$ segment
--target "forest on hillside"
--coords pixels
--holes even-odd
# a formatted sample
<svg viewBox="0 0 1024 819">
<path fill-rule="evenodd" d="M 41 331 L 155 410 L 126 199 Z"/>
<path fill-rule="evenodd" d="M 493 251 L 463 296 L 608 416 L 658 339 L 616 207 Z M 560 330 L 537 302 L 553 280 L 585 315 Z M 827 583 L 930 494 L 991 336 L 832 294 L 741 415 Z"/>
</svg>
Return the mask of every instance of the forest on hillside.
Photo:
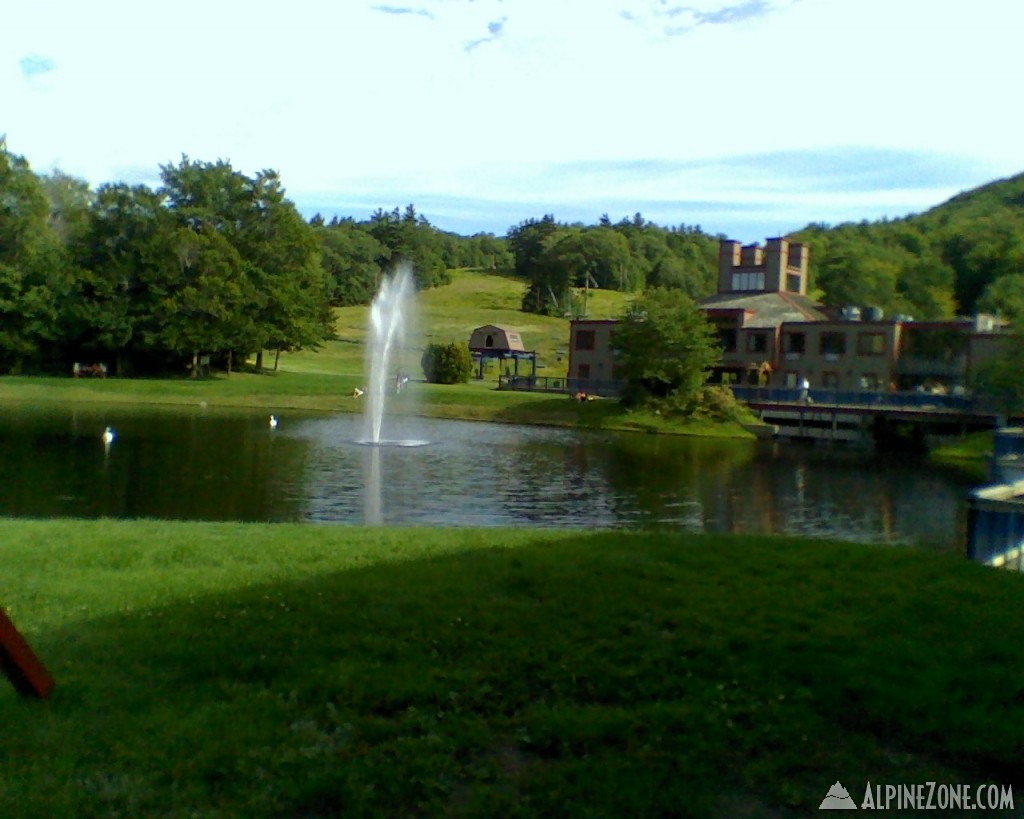
<svg viewBox="0 0 1024 819">
<path fill-rule="evenodd" d="M 827 306 L 878 306 L 887 315 L 904 315 L 919 319 L 940 319 L 980 312 L 994 313 L 1015 322 L 1024 318 L 1024 178 L 1023 174 L 961 194 L 927 212 L 899 219 L 834 225 L 812 224 L 786 237 L 804 243 L 810 247 L 809 295 Z M 606 217 L 594 226 L 558 224 L 551 215 L 526 221 L 511 229 L 507 235 L 516 273 L 530 282 L 523 306 L 525 310 L 560 313 L 585 285 L 632 291 L 657 286 L 683 289 L 695 299 L 716 292 L 719 235 L 712 236 L 695 227 L 664 228 L 646 221 L 639 215 L 612 225 Z"/>
<path fill-rule="evenodd" d="M 39 175 L 0 139 L 0 372 L 67 371 L 75 361 L 107 361 L 118 374 L 195 371 L 201 356 L 230 369 L 233 361 L 253 355 L 261 367 L 263 352 L 314 348 L 332 336 L 332 307 L 370 303 L 382 276 L 403 261 L 412 264 L 420 289 L 444 285 L 455 267 L 481 268 L 519 277 L 524 281 L 523 310 L 554 315 L 581 315 L 589 287 L 638 292 L 655 286 L 681 290 L 694 300 L 713 293 L 716 285 L 719 238 L 695 226 L 660 226 L 639 215 L 613 223 L 606 215 L 593 225 L 558 222 L 553 214 L 523 220 L 501 237 L 486 233 L 463 237 L 434 227 L 413 205 L 374 212 L 369 219 L 302 217 L 287 196 L 278 173 L 268 169 L 248 177 L 224 162 L 181 161 L 161 167 L 159 188 L 110 182 L 97 188 L 59 171 Z M 869 305 L 926 320 L 986 310 L 1014 320 L 1024 317 L 1024 174 L 967 192 L 927 212 L 901 219 L 832 226 L 812 224 L 788 237 L 811 246 L 811 295 L 828 305 Z"/>
<path fill-rule="evenodd" d="M 900 219 L 833 226 L 810 225 L 792 236 L 811 246 L 811 281 L 821 300 L 828 304 L 878 305 L 893 313 L 910 314 L 919 319 L 940 318 L 984 312 L 994 313 L 1016 322 L 1024 316 L 1024 173 L 961 194 L 927 212 Z"/>
</svg>

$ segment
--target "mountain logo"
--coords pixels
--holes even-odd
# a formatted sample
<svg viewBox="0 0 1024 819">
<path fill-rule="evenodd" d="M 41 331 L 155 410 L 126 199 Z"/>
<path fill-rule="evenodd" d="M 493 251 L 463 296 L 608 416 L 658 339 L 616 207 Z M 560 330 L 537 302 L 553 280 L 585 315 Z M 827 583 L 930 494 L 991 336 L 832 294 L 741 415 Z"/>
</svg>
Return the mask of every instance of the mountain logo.
<svg viewBox="0 0 1024 819">
<path fill-rule="evenodd" d="M 829 790 L 825 798 L 819 807 L 820 810 L 831 809 L 856 810 L 857 806 L 841 783 L 837 781 Z"/>
</svg>

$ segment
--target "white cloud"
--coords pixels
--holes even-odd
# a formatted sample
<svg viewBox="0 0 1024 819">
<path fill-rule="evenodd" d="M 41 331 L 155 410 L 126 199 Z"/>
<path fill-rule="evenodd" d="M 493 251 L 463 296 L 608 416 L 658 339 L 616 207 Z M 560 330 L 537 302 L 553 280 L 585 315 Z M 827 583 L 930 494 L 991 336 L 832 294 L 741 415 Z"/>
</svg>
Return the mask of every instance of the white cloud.
<svg viewBox="0 0 1024 819">
<path fill-rule="evenodd" d="M 786 187 L 820 185 L 850 164 L 848 145 L 948 157 L 950 183 L 926 186 L 936 193 L 962 181 L 961 167 L 998 176 L 1020 171 L 1016 46 L 1024 34 L 1024 6 L 1014 0 L 977 0 L 969 4 L 900 0 L 667 0 L 421 0 L 353 3 L 318 0 L 232 2 L 101 0 L 41 0 L 9 9 L 0 54 L 0 132 L 41 171 L 54 165 L 98 183 L 128 174 L 138 178 L 185 153 L 200 159 L 226 158 L 244 172 L 276 167 L 294 200 L 320 201 L 379 195 L 380 206 L 425 199 L 515 203 L 602 202 L 594 211 L 633 212 L 630 201 L 760 202 L 763 195 L 817 220 L 829 202 Z M 815 175 L 773 176 L 767 191 L 757 189 L 759 175 L 715 160 L 772 152 L 804 158 Z M 870 218 L 891 193 L 908 202 L 897 167 L 857 196 Z M 580 173 L 579 162 L 618 167 L 611 182 L 605 172 Z M 665 163 L 705 161 L 700 170 L 667 173 Z M 814 160 L 829 150 L 836 172 Z M 711 219 L 688 218 L 716 231 Z"/>
</svg>

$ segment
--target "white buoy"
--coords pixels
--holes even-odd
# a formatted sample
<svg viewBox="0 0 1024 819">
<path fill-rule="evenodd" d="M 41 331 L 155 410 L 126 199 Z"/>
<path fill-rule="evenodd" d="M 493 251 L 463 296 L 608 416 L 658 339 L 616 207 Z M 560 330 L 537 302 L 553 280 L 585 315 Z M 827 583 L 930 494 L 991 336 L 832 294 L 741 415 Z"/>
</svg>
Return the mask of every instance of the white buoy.
<svg viewBox="0 0 1024 819">
<path fill-rule="evenodd" d="M 105 429 L 102 435 L 103 444 L 107 445 L 111 444 L 115 438 L 115 433 L 112 428 L 108 426 Z"/>
<path fill-rule="evenodd" d="M 269 419 L 269 425 L 271 429 L 276 429 L 278 425 L 278 421 L 277 416 L 271 415 Z"/>
</svg>

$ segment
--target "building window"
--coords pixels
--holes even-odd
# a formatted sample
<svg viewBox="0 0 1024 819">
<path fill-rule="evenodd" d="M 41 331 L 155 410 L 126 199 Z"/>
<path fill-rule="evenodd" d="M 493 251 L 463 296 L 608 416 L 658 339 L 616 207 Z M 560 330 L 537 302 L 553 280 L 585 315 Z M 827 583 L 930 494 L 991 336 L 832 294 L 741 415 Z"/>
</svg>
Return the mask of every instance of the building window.
<svg viewBox="0 0 1024 819">
<path fill-rule="evenodd" d="M 591 369 L 589 364 L 579 364 L 577 370 L 577 378 L 586 380 L 590 378 L 590 369 Z"/>
<path fill-rule="evenodd" d="M 785 353 L 790 353 L 800 355 L 805 354 L 806 340 L 805 332 L 790 332 L 783 335 L 783 348 Z"/>
<path fill-rule="evenodd" d="M 858 354 L 866 356 L 875 356 L 884 354 L 885 344 L 885 337 L 883 333 L 860 333 L 858 336 Z"/>
<path fill-rule="evenodd" d="M 796 388 L 799 382 L 798 377 L 798 373 L 794 371 L 786 371 L 784 374 L 784 386 L 787 388 Z"/>
<path fill-rule="evenodd" d="M 800 293 L 800 290 L 802 278 L 799 274 L 786 274 L 786 288 L 788 292 L 795 293 Z"/>
<path fill-rule="evenodd" d="M 719 328 L 719 342 L 724 352 L 735 352 L 737 343 L 737 331 L 733 328 Z"/>
<path fill-rule="evenodd" d="M 820 335 L 819 349 L 819 353 L 826 356 L 840 356 L 846 353 L 846 334 L 838 332 L 825 332 Z"/>
<path fill-rule="evenodd" d="M 487 334 L 485 341 L 485 347 L 490 348 L 494 347 L 494 340 L 493 335 Z"/>
<path fill-rule="evenodd" d="M 827 389 L 838 389 L 840 384 L 839 373 L 834 371 L 826 371 L 822 373 L 823 379 L 823 386 Z"/>
<path fill-rule="evenodd" d="M 752 333 L 747 336 L 747 351 L 753 353 L 765 353 L 767 349 L 767 333 L 759 332 L 761 333 Z"/>
<path fill-rule="evenodd" d="M 592 351 L 595 347 L 595 330 L 578 330 L 576 334 L 575 349 L 583 351 Z"/>
<path fill-rule="evenodd" d="M 860 389 L 864 391 L 876 391 L 881 389 L 881 382 L 878 374 L 872 373 L 865 373 L 860 378 Z"/>
<path fill-rule="evenodd" d="M 763 291 L 765 287 L 765 275 L 763 271 L 761 272 L 737 272 L 732 274 L 732 291 L 736 292 L 749 291 Z"/>
</svg>

